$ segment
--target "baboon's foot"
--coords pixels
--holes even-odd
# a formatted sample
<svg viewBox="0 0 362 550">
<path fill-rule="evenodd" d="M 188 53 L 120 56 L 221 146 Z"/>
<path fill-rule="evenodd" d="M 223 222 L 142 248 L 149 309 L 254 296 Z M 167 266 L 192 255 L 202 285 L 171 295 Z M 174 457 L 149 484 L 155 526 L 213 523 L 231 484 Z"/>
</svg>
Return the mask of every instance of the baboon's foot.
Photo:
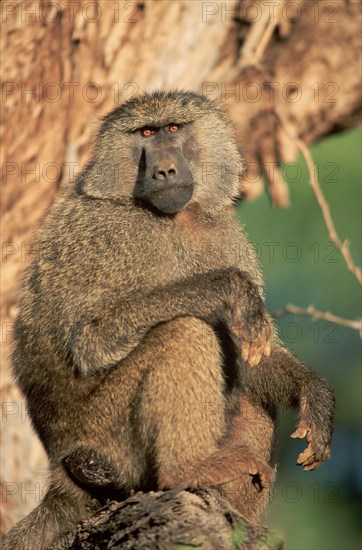
<svg viewBox="0 0 362 550">
<path fill-rule="evenodd" d="M 276 474 L 274 469 L 262 458 L 246 447 L 240 446 L 230 449 L 217 451 L 206 459 L 188 467 L 184 464 L 175 468 L 172 473 L 168 472 L 160 473 L 159 482 L 159 486 L 164 489 L 179 486 L 184 486 L 190 488 L 194 488 L 205 485 L 215 486 L 239 479 L 241 475 L 246 474 L 253 476 L 255 479 L 255 485 L 260 490 L 269 487 L 274 483 Z"/>
<path fill-rule="evenodd" d="M 119 473 L 116 466 L 112 460 L 98 450 L 82 446 L 77 448 L 65 457 L 62 462 L 69 474 L 77 481 L 81 484 L 94 488 L 116 488 L 120 486 Z"/>
</svg>

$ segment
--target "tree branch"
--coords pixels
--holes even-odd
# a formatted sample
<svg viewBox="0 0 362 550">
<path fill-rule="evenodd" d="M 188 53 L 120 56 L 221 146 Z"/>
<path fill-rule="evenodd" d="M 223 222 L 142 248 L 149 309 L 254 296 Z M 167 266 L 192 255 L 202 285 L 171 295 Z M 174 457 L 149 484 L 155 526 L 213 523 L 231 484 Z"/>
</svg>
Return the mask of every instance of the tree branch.
<svg viewBox="0 0 362 550">
<path fill-rule="evenodd" d="M 62 537 L 52 546 L 52 550 L 90 550 L 96 548 L 135 550 L 150 548 L 154 550 L 169 550 L 199 548 L 214 550 L 224 549 L 247 550 L 282 550 L 284 543 L 265 527 L 249 524 L 222 499 L 215 489 L 202 489 L 192 492 L 174 489 L 169 491 L 161 492 L 138 493 L 122 502 L 111 501 L 88 520 L 80 524 L 75 531 Z"/>
<path fill-rule="evenodd" d="M 362 273 L 360 268 L 356 266 L 351 256 L 349 249 L 349 240 L 344 240 L 343 243 L 338 235 L 331 215 L 329 206 L 327 202 L 320 186 L 316 168 L 311 154 L 308 148 L 303 141 L 296 137 L 289 134 L 282 121 L 282 125 L 284 130 L 295 143 L 303 156 L 307 165 L 309 176 L 309 182 L 313 190 L 319 205 L 331 240 L 335 243 L 342 255 L 346 263 L 348 268 L 358 280 L 359 284 L 362 284 Z"/>
<path fill-rule="evenodd" d="M 272 0 L 267 4 L 261 5 L 262 15 L 255 23 L 253 23 L 242 48 L 239 64 L 240 68 L 243 68 L 250 65 L 257 65 L 261 59 L 271 38 L 275 28 L 278 24 L 281 12 L 284 4 L 284 0 Z M 273 16 L 271 20 L 270 16 L 271 12 Z"/>
<path fill-rule="evenodd" d="M 293 314 L 303 316 L 309 316 L 318 319 L 323 319 L 334 323 L 352 328 L 358 330 L 362 339 L 362 320 L 355 321 L 349 320 L 333 314 L 327 311 L 323 312 L 316 309 L 313 305 L 309 305 L 308 307 L 304 308 L 291 304 L 287 304 L 284 309 L 277 312 L 272 316 L 275 318 L 280 318 L 288 314 Z"/>
</svg>

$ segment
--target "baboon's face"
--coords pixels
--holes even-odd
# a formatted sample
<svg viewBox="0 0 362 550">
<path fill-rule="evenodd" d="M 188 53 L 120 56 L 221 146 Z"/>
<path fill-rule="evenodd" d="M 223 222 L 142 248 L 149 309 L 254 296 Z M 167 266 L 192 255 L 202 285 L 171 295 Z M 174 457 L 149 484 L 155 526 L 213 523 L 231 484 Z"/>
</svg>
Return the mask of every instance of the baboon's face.
<svg viewBox="0 0 362 550">
<path fill-rule="evenodd" d="M 191 202 L 211 212 L 230 206 L 239 192 L 240 175 L 243 169 L 243 163 L 233 136 L 233 130 L 225 114 L 218 106 L 201 96 L 188 92 L 177 91 L 165 92 L 160 91 L 136 97 L 124 103 L 106 116 L 100 129 L 93 158 L 80 180 L 80 187 L 83 193 L 99 199 L 136 199 L 137 205 L 142 204 L 158 213 L 173 214 L 180 212 Z"/>
<path fill-rule="evenodd" d="M 146 126 L 132 133 L 133 148 L 135 157 L 140 159 L 137 179 L 134 192 L 134 196 L 155 208 L 160 212 L 169 214 L 178 212 L 184 208 L 192 198 L 194 187 L 194 177 L 184 151 L 185 146 L 191 137 L 189 129 L 187 124 L 172 123 L 162 127 Z"/>
</svg>

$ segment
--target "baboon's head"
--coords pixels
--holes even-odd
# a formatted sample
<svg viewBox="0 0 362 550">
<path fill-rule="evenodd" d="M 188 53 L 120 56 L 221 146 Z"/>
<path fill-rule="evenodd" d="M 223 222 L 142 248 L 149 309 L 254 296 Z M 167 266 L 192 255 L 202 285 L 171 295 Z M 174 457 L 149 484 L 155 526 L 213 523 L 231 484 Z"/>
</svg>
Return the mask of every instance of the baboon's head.
<svg viewBox="0 0 362 550">
<path fill-rule="evenodd" d="M 146 206 L 160 213 L 172 214 L 182 211 L 191 201 L 208 210 L 217 210 L 230 204 L 238 194 L 240 177 L 243 167 L 242 160 L 234 139 L 232 126 L 222 109 L 208 99 L 190 92 L 175 91 L 159 92 L 141 95 L 127 101 L 105 117 L 97 139 L 93 158 L 80 181 L 83 192 L 97 198 L 119 199 L 132 197 Z"/>
</svg>

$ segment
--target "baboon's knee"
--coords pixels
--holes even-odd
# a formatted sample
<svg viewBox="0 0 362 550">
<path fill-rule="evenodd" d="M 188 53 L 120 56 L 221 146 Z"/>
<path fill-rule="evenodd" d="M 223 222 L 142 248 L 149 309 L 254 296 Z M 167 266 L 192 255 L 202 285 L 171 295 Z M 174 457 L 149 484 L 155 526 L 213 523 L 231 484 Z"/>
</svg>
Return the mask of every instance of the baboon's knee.
<svg viewBox="0 0 362 550">
<path fill-rule="evenodd" d="M 182 317 L 158 326 L 155 330 L 153 343 L 155 344 L 151 367 L 146 375 L 143 387 L 144 399 L 164 405 L 174 399 L 172 406 L 174 411 L 184 405 L 184 409 L 199 407 L 203 401 L 218 404 L 223 400 L 223 384 L 224 386 L 220 349 L 216 335 L 210 326 L 200 319 L 192 317 Z M 183 414 L 187 414 L 187 410 L 183 410 Z"/>
<path fill-rule="evenodd" d="M 170 356 L 171 360 L 176 361 L 180 361 L 184 360 L 192 362 L 200 362 L 206 359 L 215 365 L 219 365 L 221 361 L 221 355 L 219 343 L 216 334 L 210 325 L 201 319 L 189 316 L 185 317 L 176 318 L 169 322 L 160 324 L 152 332 L 157 341 L 162 341 L 162 351 L 165 357 Z"/>
</svg>

